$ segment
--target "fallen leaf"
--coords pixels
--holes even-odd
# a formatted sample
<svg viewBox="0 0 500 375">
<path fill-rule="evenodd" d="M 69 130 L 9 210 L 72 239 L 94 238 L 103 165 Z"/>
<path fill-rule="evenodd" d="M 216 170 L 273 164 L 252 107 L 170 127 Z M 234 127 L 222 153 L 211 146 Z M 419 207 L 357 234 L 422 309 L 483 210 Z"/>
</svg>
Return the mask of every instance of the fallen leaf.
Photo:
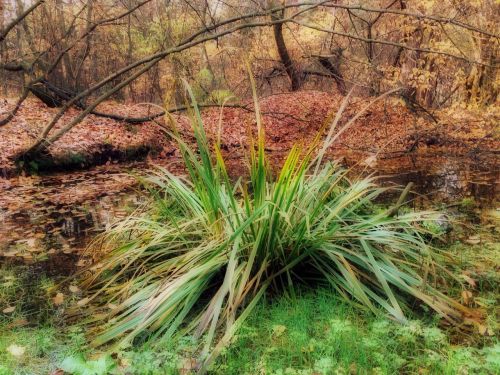
<svg viewBox="0 0 500 375">
<path fill-rule="evenodd" d="M 58 306 L 62 304 L 64 301 L 64 297 L 63 293 L 58 292 L 56 295 L 53 299 L 54 304 Z"/>
<path fill-rule="evenodd" d="M 275 325 L 272 327 L 272 331 L 273 337 L 280 337 L 286 330 L 287 329 L 286 326 L 282 325 Z"/>
<path fill-rule="evenodd" d="M 196 369 L 198 364 L 195 358 L 185 358 L 181 363 L 179 367 L 179 373 L 184 375 L 185 374 L 191 374 Z"/>
<path fill-rule="evenodd" d="M 80 291 L 80 290 L 77 286 L 73 285 L 71 285 L 70 284 L 69 289 L 72 293 L 76 293 Z"/>
<path fill-rule="evenodd" d="M 79 300 L 77 303 L 78 306 L 83 306 L 88 303 L 90 299 L 89 298 L 86 298 Z"/>
<path fill-rule="evenodd" d="M 494 336 L 494 332 L 487 326 L 482 324 L 479 324 L 477 325 L 479 333 L 484 336 Z"/>
<path fill-rule="evenodd" d="M 10 329 L 18 327 L 20 327 L 28 325 L 29 323 L 26 319 L 22 318 L 18 319 L 16 319 L 11 322 L 7 327 Z"/>
<path fill-rule="evenodd" d="M 376 166 L 377 162 L 377 156 L 375 155 L 371 155 L 362 161 L 361 164 L 372 168 Z"/>
<path fill-rule="evenodd" d="M 108 303 L 108 305 L 107 305 L 109 309 L 114 310 L 118 307 L 117 305 L 112 303 Z"/>
<path fill-rule="evenodd" d="M 16 344 L 12 344 L 6 349 L 12 356 L 16 357 L 20 357 L 23 356 L 26 350 L 26 348 L 22 346 L 20 346 Z"/>
<path fill-rule="evenodd" d="M 25 241 L 29 248 L 30 247 L 32 248 L 36 246 L 36 238 L 31 238 Z"/>
<path fill-rule="evenodd" d="M 1 311 L 5 314 L 9 314 L 15 311 L 16 307 L 14 306 L 10 306 L 6 308 Z"/>
<path fill-rule="evenodd" d="M 467 304 L 472 300 L 473 296 L 471 292 L 466 290 L 465 290 L 461 292 L 462 298 L 465 304 Z"/>
<path fill-rule="evenodd" d="M 476 281 L 467 275 L 466 274 L 462 274 L 461 276 L 471 287 L 475 288 L 477 284 L 476 285 Z"/>
<path fill-rule="evenodd" d="M 479 244 L 481 241 L 479 236 L 472 236 L 465 240 L 466 243 L 473 245 Z"/>
</svg>

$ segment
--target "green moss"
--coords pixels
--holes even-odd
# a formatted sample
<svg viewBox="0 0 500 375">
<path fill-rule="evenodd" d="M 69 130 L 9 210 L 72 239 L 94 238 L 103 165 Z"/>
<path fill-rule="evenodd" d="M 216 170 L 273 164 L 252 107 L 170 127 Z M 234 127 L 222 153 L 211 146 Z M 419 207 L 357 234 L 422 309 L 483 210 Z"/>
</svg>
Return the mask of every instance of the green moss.
<svg viewBox="0 0 500 375">
<path fill-rule="evenodd" d="M 430 314 L 412 316 L 409 325 L 401 325 L 382 317 L 363 312 L 340 299 L 335 292 L 327 289 L 299 292 L 296 297 L 273 299 L 260 303 L 229 346 L 212 366 L 210 374 L 350 374 L 397 374 L 401 373 L 444 374 L 500 374 L 500 343 L 497 337 L 482 336 L 476 333 L 457 339 L 456 334 L 440 327 Z M 67 326 L 62 312 L 65 307 L 52 304 L 53 290 L 59 280 L 44 275 L 39 268 L 26 266 L 8 266 L 4 264 L 0 269 L 0 375 L 48 374 L 63 366 L 63 362 L 76 364 L 82 368 L 102 369 L 117 374 L 157 375 L 187 373 L 187 369 L 192 369 L 199 350 L 195 340 L 189 337 L 173 340 L 166 340 L 114 350 L 109 353 L 100 353 L 87 348 L 88 338 L 82 328 Z M 456 274 L 471 277 L 476 284 L 474 288 L 464 279 L 464 287 L 473 293 L 474 306 L 483 308 L 488 314 L 485 324 L 497 331 L 496 316 L 499 304 L 498 286 L 500 281 L 498 273 L 500 254 L 498 233 L 481 227 L 473 227 L 462 242 L 456 241 L 447 248 Z M 471 236 L 479 236 L 481 243 L 471 244 L 464 241 Z M 65 303 L 72 304 L 70 293 L 64 289 Z M 461 288 L 454 286 L 448 293 L 460 295 Z M 15 306 L 15 311 L 8 313 L 2 312 L 7 306 Z"/>
<path fill-rule="evenodd" d="M 213 368 L 214 373 L 227 374 L 252 374 L 256 373 L 277 374 L 291 374 L 378 373 L 382 374 L 411 373 L 449 374 L 478 372 L 486 374 L 493 373 L 497 362 L 494 355 L 498 349 L 498 343 L 483 350 L 468 348 L 467 357 L 462 355 L 463 348 L 452 346 L 446 333 L 431 322 L 413 320 L 406 326 L 381 318 L 373 318 L 368 315 L 360 315 L 358 311 L 337 298 L 333 292 L 324 289 L 317 293 L 302 295 L 296 300 L 282 299 L 271 305 L 262 305 L 243 328 L 233 344 Z"/>
<path fill-rule="evenodd" d="M 368 374 L 424 373 L 433 374 L 498 374 L 500 345 L 494 338 L 482 348 L 451 345 L 447 332 L 439 328 L 433 323 L 414 319 L 406 326 L 369 314 L 360 314 L 358 310 L 338 298 L 333 291 L 322 289 L 315 292 L 304 293 L 292 299 L 282 298 L 272 303 L 261 303 L 235 338 L 230 348 L 225 350 L 209 372 L 213 374 L 345 374 L 349 373 Z M 94 353 L 86 349 L 86 339 L 82 330 L 77 328 L 62 328 L 54 324 L 9 329 L 5 321 L 0 327 L 0 374 L 47 374 L 65 364 L 78 364 L 79 368 L 115 368 L 114 373 L 125 373 L 141 375 L 178 374 L 181 370 L 191 368 L 198 349 L 193 339 L 187 337 L 174 341 L 160 341 L 153 344 L 113 351 L 114 365 L 110 363 L 110 357 L 99 361 L 105 354 Z M 24 354 L 18 358 L 8 351 L 12 344 L 24 348 Z"/>
</svg>

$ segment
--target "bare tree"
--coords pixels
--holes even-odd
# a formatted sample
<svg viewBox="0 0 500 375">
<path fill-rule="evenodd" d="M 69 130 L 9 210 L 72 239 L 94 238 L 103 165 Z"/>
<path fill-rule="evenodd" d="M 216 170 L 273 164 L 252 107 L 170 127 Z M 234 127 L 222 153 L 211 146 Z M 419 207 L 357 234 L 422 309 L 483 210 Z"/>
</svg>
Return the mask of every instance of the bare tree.
<svg viewBox="0 0 500 375">
<path fill-rule="evenodd" d="M 27 16 L 33 12 L 41 5 L 46 1 L 44 0 L 37 0 L 35 3 L 25 10 L 16 15 L 18 16 L 17 17 L 13 19 L 13 20 L 0 30 L 0 42 L 2 42 L 7 36 L 12 29 L 23 21 Z M 3 13 L 3 4 L 2 6 L 2 15 Z"/>
<path fill-rule="evenodd" d="M 333 79 L 341 93 L 346 93 L 348 82 L 341 68 L 341 63 L 349 58 L 344 55 L 345 47 L 338 46 L 326 54 L 315 54 L 311 51 L 306 51 L 306 57 L 314 60 L 323 71 L 306 68 L 301 70 L 292 58 L 287 46 L 283 32 L 284 25 L 294 25 L 299 28 L 314 30 L 346 43 L 361 43 L 366 49 L 367 65 L 375 65 L 376 49 L 384 46 L 396 50 L 398 64 L 404 51 L 417 53 L 423 56 L 441 56 L 484 69 L 480 76 L 491 76 L 497 69 L 496 60 L 485 55 L 472 58 L 458 51 L 411 43 L 404 39 L 393 39 L 374 32 L 386 15 L 411 20 L 425 21 L 443 27 L 450 25 L 498 43 L 498 37 L 494 32 L 471 25 L 457 19 L 423 14 L 409 10 L 404 1 L 392 1 L 379 8 L 356 5 L 331 0 L 315 1 L 296 1 L 292 3 L 257 8 L 228 6 L 228 13 L 211 14 L 205 3 L 199 8 L 193 6 L 193 2 L 167 3 L 162 6 L 176 11 L 179 17 L 183 17 L 190 10 L 196 13 L 185 21 L 191 25 L 178 35 L 166 35 L 158 43 L 155 51 L 140 54 L 135 51 L 132 36 L 132 20 L 139 11 L 148 11 L 147 3 L 156 4 L 151 0 L 136 2 L 129 0 L 122 12 L 112 11 L 113 15 L 106 15 L 109 10 L 97 9 L 94 1 L 89 1 L 74 11 L 71 17 L 55 13 L 59 30 L 49 39 L 43 33 L 28 55 L 13 60 L 0 62 L 0 68 L 7 72 L 20 73 L 27 80 L 16 104 L 6 118 L 0 121 L 0 125 L 5 124 L 13 117 L 28 94 L 32 92 L 50 105 L 49 99 L 44 100 L 44 94 L 60 108 L 59 112 L 48 122 L 38 138 L 21 157 L 35 157 L 91 113 L 134 123 L 140 122 L 148 118 L 131 118 L 98 112 L 95 107 L 156 69 L 146 82 L 158 84 L 159 63 L 194 47 L 204 47 L 200 51 L 205 54 L 205 64 L 211 64 L 205 43 L 217 43 L 225 37 L 237 35 L 245 30 L 258 29 L 271 29 L 284 71 L 291 83 L 291 90 L 298 90 L 307 76 L 327 77 Z M 313 12 L 328 11 L 343 12 L 345 20 L 355 14 L 367 28 L 363 35 L 355 30 L 343 29 L 314 22 L 308 17 Z M 108 34 L 103 34 L 102 38 L 107 38 L 110 30 L 125 24 L 125 32 L 116 32 L 117 43 L 122 43 L 121 34 L 127 47 L 121 60 L 106 53 L 105 45 L 94 40 L 97 29 L 107 27 Z M 60 71 L 66 81 L 78 79 L 74 86 L 79 89 L 72 91 L 53 83 L 51 78 L 55 71 Z M 75 105 L 83 109 L 80 114 L 56 130 L 55 127 L 69 108 Z M 18 21 L 7 31 L 2 31 L 3 38 L 32 12 L 40 6 L 42 2 L 38 2 L 17 16 Z M 83 74 L 84 62 L 90 59 L 92 68 Z M 97 64 L 96 61 L 107 61 L 111 58 L 112 64 Z M 88 83 L 81 86 L 82 77 L 88 78 Z M 193 31 L 194 20 L 198 20 L 198 29 Z M 93 48 L 100 48 L 102 53 L 91 52 Z M 157 12 L 152 4 L 149 12 Z M 98 10 L 104 13 L 97 17 Z M 479 77 L 478 82 L 485 81 Z"/>
<path fill-rule="evenodd" d="M 291 90 L 296 91 L 300 89 L 302 81 L 301 73 L 292 59 L 288 50 L 283 34 L 283 29 L 284 23 L 280 21 L 284 19 L 285 13 L 285 9 L 281 9 L 272 13 L 271 16 L 272 21 L 275 22 L 273 26 L 273 30 L 274 38 L 279 56 L 286 72 L 291 82 Z M 271 2 L 271 6 L 272 8 L 276 6 L 275 2 Z"/>
</svg>

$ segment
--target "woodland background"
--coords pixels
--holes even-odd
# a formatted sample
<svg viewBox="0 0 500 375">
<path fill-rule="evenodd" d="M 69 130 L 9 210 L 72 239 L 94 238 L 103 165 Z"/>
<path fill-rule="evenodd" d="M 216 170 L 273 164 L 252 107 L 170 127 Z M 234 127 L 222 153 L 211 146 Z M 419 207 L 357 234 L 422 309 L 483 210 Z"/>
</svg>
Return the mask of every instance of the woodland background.
<svg viewBox="0 0 500 375">
<path fill-rule="evenodd" d="M 384 373 L 495 374 L 500 372 L 499 314 L 500 254 L 499 194 L 500 168 L 499 44 L 500 38 L 500 1 L 494 0 L 0 0 L 0 374 L 67 373 L 107 374 L 114 370 L 133 374 L 190 373 L 196 370 L 199 345 L 187 338 L 142 346 L 142 338 L 108 356 L 87 345 L 94 333 L 68 318 L 67 311 L 76 308 L 83 318 L 97 311 L 107 325 L 116 305 L 92 301 L 77 276 L 92 268 L 102 251 L 89 252 L 97 237 L 157 202 L 140 183 L 149 175 L 163 173 L 169 179 L 186 173 L 185 151 L 172 136 L 172 123 L 192 152 L 193 160 L 217 150 L 216 168 L 207 156 L 203 170 L 208 176 L 227 167 L 229 178 L 213 188 L 222 195 L 233 191 L 235 202 L 256 193 L 225 188 L 229 180 L 244 188 L 255 135 L 265 133 L 265 142 L 259 143 L 259 155 L 265 155 L 266 177 L 259 180 L 271 193 L 275 175 L 290 153 L 300 159 L 298 149 L 329 139 L 319 152 L 357 184 L 358 177 L 373 176 L 378 185 L 391 188 L 366 205 L 350 199 L 345 209 L 321 207 L 313 212 L 325 212 L 333 219 L 331 233 L 340 228 L 372 226 L 380 233 L 377 219 L 386 215 L 389 223 L 424 209 L 438 212 L 437 219 L 424 226 L 426 243 L 436 250 L 442 263 L 431 283 L 472 313 L 453 327 L 413 300 L 408 305 L 410 324 L 402 325 L 350 305 L 334 291 L 315 287 L 294 299 L 274 296 L 259 304 L 210 371 L 215 374 L 253 374 Z M 289 193 L 291 214 L 278 214 L 276 220 L 291 238 L 297 237 L 296 225 L 289 218 L 307 219 L 308 201 L 295 193 L 310 191 L 308 185 Z M 197 102 L 207 138 L 196 144 L 193 101 Z M 351 212 L 369 207 L 360 214 L 365 224 L 352 226 Z M 156 221 L 170 216 L 155 215 L 172 202 L 178 205 L 177 197 L 150 214 Z M 422 271 L 419 257 L 413 271 L 417 280 L 433 266 Z M 155 228 L 168 229 L 167 219 L 153 223 Z M 283 170 L 293 176 L 296 169 L 289 164 Z M 210 209 L 199 217 L 212 217 L 217 210 Z M 282 232 L 269 231 L 282 244 Z M 260 216 L 254 224 L 268 230 Z M 390 249 L 390 258 L 406 254 Z M 279 247 L 262 247 L 264 255 Z M 387 235 L 368 236 L 387 241 Z M 311 207 L 320 201 L 311 195 Z M 195 238 L 201 226 L 194 224 Z M 191 242 L 183 248 L 193 250 Z"/>
<path fill-rule="evenodd" d="M 50 0 L 44 2 L 7 35 L 0 48 L 0 78 L 2 94 L 6 96 L 20 95 L 30 82 L 40 77 L 61 89 L 71 92 L 81 92 L 126 66 L 145 57 L 174 46 L 192 35 L 194 30 L 212 27 L 224 20 L 251 15 L 239 22 L 267 21 L 292 15 L 298 8 L 304 14 L 289 22 L 273 26 L 251 27 L 206 42 L 163 59 L 124 89 L 114 94 L 113 99 L 137 102 L 151 102 L 169 106 L 184 100 L 178 77 L 186 77 L 193 85 L 200 102 L 220 102 L 228 97 L 247 98 L 248 93 L 242 59 L 251 59 L 261 95 L 285 91 L 312 88 L 344 93 L 356 84 L 362 94 L 377 95 L 391 88 L 405 86 L 408 97 L 429 109 L 452 105 L 477 106 L 494 103 L 498 96 L 498 38 L 494 36 L 498 29 L 498 2 L 491 0 L 444 0 L 385 0 L 328 2 L 312 1 L 299 8 L 300 1 L 289 1 L 290 8 L 267 16 L 256 15 L 281 4 L 277 1 L 190 1 L 150 0 L 96 1 Z M 0 5 L 0 29 L 29 8 L 30 2 L 19 0 L 1 0 Z M 99 95 L 123 80 L 122 76 L 110 81 L 91 94 Z M 421 15 L 436 15 L 459 23 L 439 22 Z M 320 4 L 341 4 L 348 8 L 324 6 Z M 379 11 L 358 10 L 359 5 Z M 470 28 L 460 27 L 460 23 L 469 24 Z M 478 34 L 474 28 L 487 31 Z"/>
</svg>

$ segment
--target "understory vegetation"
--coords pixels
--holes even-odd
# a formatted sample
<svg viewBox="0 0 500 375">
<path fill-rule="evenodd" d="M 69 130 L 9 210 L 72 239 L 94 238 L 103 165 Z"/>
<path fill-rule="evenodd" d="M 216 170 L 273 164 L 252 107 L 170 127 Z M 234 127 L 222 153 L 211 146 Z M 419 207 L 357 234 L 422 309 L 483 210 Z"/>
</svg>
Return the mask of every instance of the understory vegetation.
<svg viewBox="0 0 500 375">
<path fill-rule="evenodd" d="M 263 299 L 258 303 L 232 339 L 229 347 L 222 352 L 209 369 L 210 374 L 393 374 L 400 373 L 459 374 L 497 374 L 500 370 L 500 343 L 494 333 L 498 331 L 498 297 L 500 246 L 497 211 L 478 212 L 469 199 L 439 209 L 455 219 L 445 235 L 430 242 L 450 255 L 447 259 L 448 268 L 464 280 L 464 284 L 451 283 L 448 293 L 472 308 L 480 308 L 485 314 L 483 330 L 470 329 L 461 331 L 443 324 L 437 316 L 425 311 L 410 311 L 407 315 L 408 323 L 403 325 L 383 316 L 360 310 L 340 297 L 338 292 L 328 287 L 298 287 L 295 295 Z M 37 264 L 2 263 L 0 267 L 0 374 L 48 374 L 62 368 L 69 374 L 186 374 L 193 370 L 199 346 L 191 335 L 181 335 L 176 338 L 145 342 L 136 341 L 133 345 L 122 348 L 90 348 L 87 344 L 89 338 L 85 329 L 68 321 L 65 312 L 85 297 L 73 280 L 68 284 L 59 276 L 53 276 Z M 389 208 L 380 204 L 379 210 Z"/>
<path fill-rule="evenodd" d="M 95 261 L 78 287 L 73 279 L 68 297 L 41 279 L 38 293 L 45 293 L 64 315 L 38 318 L 48 326 L 39 329 L 15 328 L 1 340 L 9 367 L 29 354 L 74 374 L 101 374 L 125 371 L 140 374 L 205 372 L 216 373 L 262 373 L 266 374 L 439 372 L 476 371 L 488 373 L 496 370 L 499 346 L 489 336 L 492 331 L 471 301 L 471 292 L 462 295 L 439 291 L 452 286 L 460 290 L 464 281 L 447 263 L 450 255 L 433 245 L 443 231 L 437 212 L 403 209 L 404 192 L 398 202 L 388 207 L 375 202 L 387 189 L 379 188 L 371 178 L 350 180 L 346 171 L 334 163 L 323 161 L 323 155 L 340 131 L 336 127 L 349 98 L 345 99 L 330 127 L 326 139 L 301 149 L 298 145 L 291 150 L 276 178 L 272 178 L 265 152 L 265 138 L 255 98 L 257 138 L 249 147 L 249 176 L 233 182 L 228 175 L 218 142 L 209 144 L 197 106 L 191 114 L 195 146 L 188 145 L 174 129 L 171 135 L 178 142 L 188 176 L 182 177 L 160 168 L 144 181 L 151 199 L 127 218 L 116 223 L 88 248 Z M 485 338 L 467 349 L 453 347 L 453 336 L 480 327 Z M 54 327 L 58 324 L 68 324 L 64 337 Z M 29 344 L 11 344 L 24 336 Z M 455 327 L 468 320 L 469 328 Z M 450 331 L 442 330 L 445 321 Z"/>
<path fill-rule="evenodd" d="M 214 374 L 346 374 L 350 373 L 389 374 L 401 373 L 458 374 L 494 374 L 500 371 L 500 344 L 496 337 L 476 335 L 457 338 L 451 330 L 443 328 L 430 314 L 426 319 L 410 313 L 408 325 L 402 325 L 386 318 L 363 313 L 339 298 L 335 290 L 321 288 L 314 291 L 302 288 L 294 298 L 280 297 L 269 303 L 264 300 L 259 303 L 235 336 L 229 349 L 223 351 L 210 370 Z M 23 301 L 46 301 L 41 310 L 49 314 L 33 316 L 33 308 L 17 301 L 32 273 L 27 267 L 1 267 L 0 274 L 0 296 L 17 307 L 13 314 L 3 314 L 0 323 L 0 374 L 48 374 L 61 367 L 71 374 L 130 374 L 145 375 L 189 373 L 193 366 L 191 357 L 198 350 L 195 340 L 189 336 L 139 345 L 115 351 L 113 355 L 87 348 L 84 329 L 65 325 L 61 315 L 64 306 L 74 304 L 79 297 L 71 294 L 63 305 L 55 306 L 51 303 L 49 290 L 53 283 L 45 277 L 32 284 L 28 295 L 23 295 Z M 494 243 L 483 245 L 454 245 L 450 249 L 455 255 L 467 250 L 472 260 L 476 254 L 494 263 L 499 250 L 494 248 Z M 478 279 L 483 286 L 474 291 L 476 300 L 489 300 L 492 319 L 498 298 L 490 275 L 486 281 Z"/>
<path fill-rule="evenodd" d="M 294 295 L 300 285 L 327 284 L 359 309 L 378 314 L 383 312 L 402 324 L 408 324 L 407 312 L 421 304 L 453 324 L 461 323 L 465 315 L 472 315 L 469 309 L 439 290 L 443 274 L 454 277 L 442 264 L 441 255 L 426 243 L 433 235 L 432 227 L 438 215 L 430 211 L 397 213 L 404 197 L 393 208 L 377 211 L 372 202 L 385 191 L 368 178 L 350 181 L 345 170 L 330 162 L 323 163 L 323 155 L 340 132 L 336 127 L 349 98 L 340 106 L 323 143 L 318 133 L 317 141 L 303 151 L 297 145 L 290 151 L 276 179 L 272 178 L 265 152 L 265 137 L 260 118 L 257 96 L 254 91 L 258 140 L 250 145 L 249 179 L 241 178 L 235 183 L 231 182 L 217 142 L 211 150 L 196 103 L 191 121 L 197 148 L 190 147 L 180 137 L 172 120 L 173 138 L 177 140 L 188 175 L 185 179 L 163 169 L 147 179 L 153 200 L 144 210 L 118 223 L 90 248 L 91 255 L 98 260 L 82 284 L 90 293 L 81 306 L 90 301 L 103 308 L 88 308 L 95 336 L 91 344 L 98 347 L 119 340 L 119 347 L 128 346 L 137 341 L 169 339 L 182 333 L 191 335 L 201 343 L 195 358 L 195 369 L 204 373 L 221 351 L 225 349 L 258 302 L 268 294 Z M 196 100 L 188 86 L 191 100 Z"/>
<path fill-rule="evenodd" d="M 249 173 L 235 181 L 229 177 L 219 146 L 208 141 L 197 105 L 191 114 L 194 142 L 182 140 L 172 119 L 172 137 L 178 142 L 187 175 L 175 175 L 162 168 L 143 180 L 149 199 L 126 218 L 115 223 L 91 244 L 86 255 L 94 259 L 94 263 L 69 281 L 43 273 L 36 265 L 2 264 L 0 279 L 0 298 L 3 308 L 0 322 L 0 374 L 64 373 L 88 375 L 115 374 L 182 374 L 205 372 L 213 374 L 394 374 L 398 373 L 493 374 L 500 371 L 500 344 L 496 338 L 498 295 L 498 213 L 493 212 L 492 224 L 481 226 L 481 234 L 470 235 L 470 226 L 448 220 L 444 207 L 423 212 L 404 206 L 406 188 L 397 202 L 382 205 L 381 198 L 389 189 L 378 187 L 374 178 L 352 179 L 346 170 L 323 158 L 327 149 L 343 129 L 336 129 L 349 98 L 341 105 L 323 141 L 318 137 L 313 145 L 292 148 L 277 176 L 273 177 L 265 150 L 265 136 L 260 120 L 258 101 L 254 92 L 257 128 L 255 142 L 249 145 Z M 466 200 L 451 206 L 462 216 L 474 215 L 474 203 Z"/>
</svg>

